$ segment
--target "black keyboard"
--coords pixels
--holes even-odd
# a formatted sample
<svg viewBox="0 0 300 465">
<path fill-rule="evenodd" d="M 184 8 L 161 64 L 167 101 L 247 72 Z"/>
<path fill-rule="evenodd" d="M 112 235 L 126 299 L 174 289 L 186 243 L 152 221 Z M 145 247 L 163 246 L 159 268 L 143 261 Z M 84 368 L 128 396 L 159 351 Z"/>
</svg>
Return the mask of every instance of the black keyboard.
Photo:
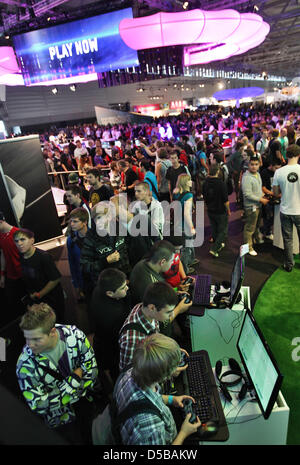
<svg viewBox="0 0 300 465">
<path fill-rule="evenodd" d="M 185 387 L 189 392 L 187 394 L 193 397 L 196 401 L 195 412 L 202 423 L 204 423 L 210 420 L 219 423 L 223 414 L 222 406 L 208 354 L 206 351 L 198 351 L 190 354 L 189 358 L 188 367 L 183 373 L 183 376 L 186 377 L 184 381 Z"/>
<path fill-rule="evenodd" d="M 208 305 L 210 302 L 211 282 L 212 276 L 210 275 L 196 275 L 195 280 L 193 295 L 193 305 L 197 305 L 201 306 Z"/>
</svg>

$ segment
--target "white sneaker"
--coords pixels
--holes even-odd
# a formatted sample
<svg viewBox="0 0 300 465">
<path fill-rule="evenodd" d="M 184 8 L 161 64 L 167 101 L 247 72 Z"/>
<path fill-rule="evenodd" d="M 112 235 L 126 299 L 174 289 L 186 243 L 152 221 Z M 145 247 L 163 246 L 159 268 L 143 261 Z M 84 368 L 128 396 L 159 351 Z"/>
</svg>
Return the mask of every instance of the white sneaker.
<svg viewBox="0 0 300 465">
<path fill-rule="evenodd" d="M 264 241 L 262 237 L 260 237 L 256 240 L 255 241 L 256 244 L 260 244 L 264 243 Z"/>
<path fill-rule="evenodd" d="M 273 241 L 274 237 L 273 234 L 269 234 L 271 235 L 266 235 L 265 238 L 269 240 Z"/>
<path fill-rule="evenodd" d="M 257 252 L 255 250 L 251 250 L 250 252 L 249 250 L 249 254 L 252 256 L 257 256 Z"/>
</svg>

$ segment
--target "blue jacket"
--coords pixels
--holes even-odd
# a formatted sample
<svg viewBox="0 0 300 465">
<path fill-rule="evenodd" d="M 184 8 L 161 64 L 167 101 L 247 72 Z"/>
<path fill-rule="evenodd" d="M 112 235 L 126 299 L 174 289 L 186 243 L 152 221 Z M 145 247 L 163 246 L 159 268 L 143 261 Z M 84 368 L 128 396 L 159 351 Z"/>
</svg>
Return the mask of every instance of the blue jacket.
<svg viewBox="0 0 300 465">
<path fill-rule="evenodd" d="M 79 244 L 80 239 L 76 233 L 68 237 L 67 242 L 68 257 L 71 274 L 73 284 L 76 289 L 78 288 L 83 289 L 83 281 L 80 264 L 81 248 Z"/>
</svg>

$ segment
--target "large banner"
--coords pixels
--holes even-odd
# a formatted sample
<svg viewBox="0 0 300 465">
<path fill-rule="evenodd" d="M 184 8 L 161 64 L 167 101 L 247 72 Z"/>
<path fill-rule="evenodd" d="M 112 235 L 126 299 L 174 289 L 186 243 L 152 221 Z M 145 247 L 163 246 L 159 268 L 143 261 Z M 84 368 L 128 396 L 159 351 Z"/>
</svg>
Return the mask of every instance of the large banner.
<svg viewBox="0 0 300 465">
<path fill-rule="evenodd" d="M 125 18 L 132 18 L 132 8 L 121 10 L 60 25 L 21 34 L 13 37 L 15 51 L 24 79 L 25 85 L 47 82 L 87 74 L 91 74 L 139 65 L 137 52 L 126 45 L 119 34 L 119 22 Z"/>
<path fill-rule="evenodd" d="M 128 122 L 132 123 L 141 124 L 151 123 L 154 119 L 150 116 L 137 114 L 138 113 L 124 112 L 103 107 L 95 106 L 95 111 L 98 125 L 108 125 L 120 124 Z"/>
<path fill-rule="evenodd" d="M 8 223 L 15 226 L 22 227 L 32 230 L 35 234 L 35 242 L 41 242 L 62 235 L 62 232 L 58 216 L 44 161 L 38 135 L 30 136 L 4 140 L 0 142 L 0 211 L 3 211 Z"/>
</svg>

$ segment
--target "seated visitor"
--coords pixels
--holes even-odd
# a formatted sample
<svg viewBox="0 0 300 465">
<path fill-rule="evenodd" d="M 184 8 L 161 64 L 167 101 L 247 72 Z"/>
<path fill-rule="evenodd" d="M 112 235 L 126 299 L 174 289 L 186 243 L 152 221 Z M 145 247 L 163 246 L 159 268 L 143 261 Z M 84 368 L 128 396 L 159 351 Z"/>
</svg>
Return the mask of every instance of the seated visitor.
<svg viewBox="0 0 300 465">
<path fill-rule="evenodd" d="M 116 386 L 114 396 L 119 414 L 133 401 L 144 400 L 156 407 L 157 412 L 139 412 L 125 421 L 120 428 L 122 443 L 128 445 L 181 445 L 190 434 L 196 432 L 201 423 L 198 417 L 192 425 L 189 421 L 191 414 L 188 414 L 182 424 L 178 433 L 173 416 L 168 406 L 183 408 L 183 399 L 188 398 L 194 399 L 186 395 L 178 396 L 161 395 L 160 384 L 175 374 L 181 358 L 181 349 L 174 340 L 158 333 L 146 337 L 135 349 L 132 358 L 132 367 L 124 373 Z"/>
</svg>

